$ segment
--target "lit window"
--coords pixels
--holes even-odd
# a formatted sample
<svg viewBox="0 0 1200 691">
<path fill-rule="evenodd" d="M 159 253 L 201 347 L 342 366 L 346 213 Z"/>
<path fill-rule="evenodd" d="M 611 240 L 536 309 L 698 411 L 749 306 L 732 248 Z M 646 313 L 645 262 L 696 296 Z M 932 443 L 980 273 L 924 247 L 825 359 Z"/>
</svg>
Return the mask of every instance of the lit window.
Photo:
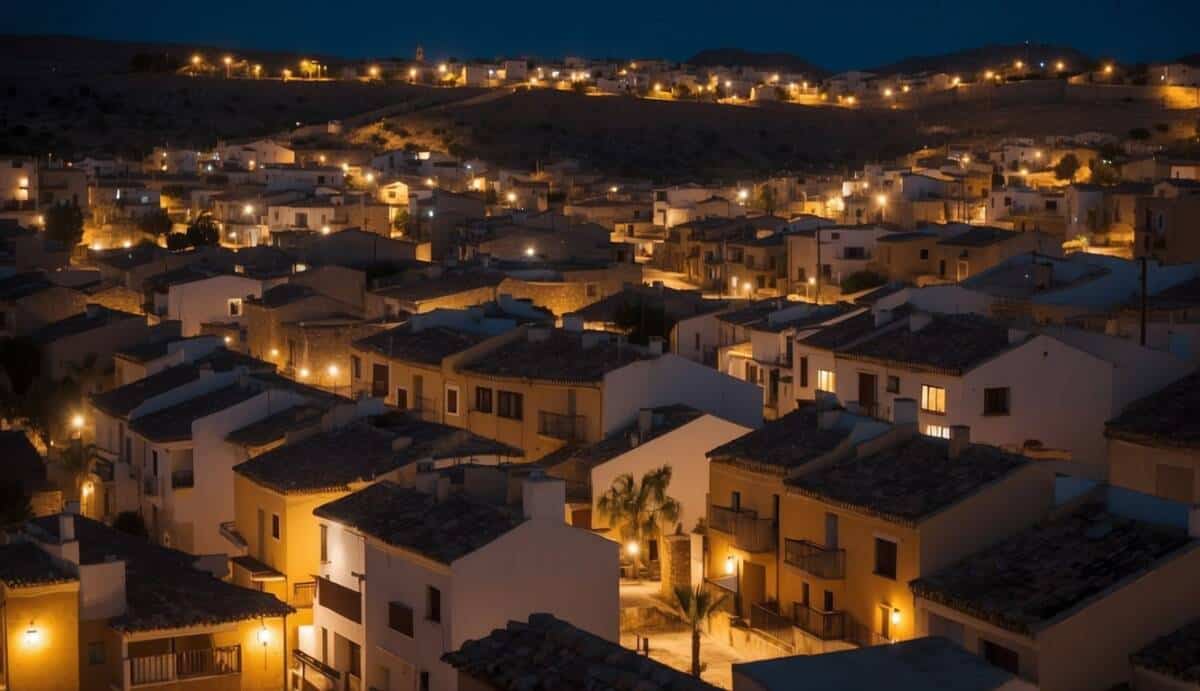
<svg viewBox="0 0 1200 691">
<path fill-rule="evenodd" d="M 946 439 L 950 439 L 950 431 L 949 426 L 939 425 L 925 425 L 924 434 L 931 437 Z"/>
<path fill-rule="evenodd" d="M 817 369 L 817 380 L 816 389 L 822 391 L 831 393 L 835 393 L 835 373 L 829 370 Z"/>
<path fill-rule="evenodd" d="M 921 410 L 927 412 L 941 414 L 946 414 L 945 388 L 937 387 L 927 385 L 922 385 L 921 390 Z"/>
<path fill-rule="evenodd" d="M 243 300 L 239 298 L 228 299 L 227 307 L 228 305 L 228 315 L 231 317 L 236 317 L 241 316 Z"/>
</svg>

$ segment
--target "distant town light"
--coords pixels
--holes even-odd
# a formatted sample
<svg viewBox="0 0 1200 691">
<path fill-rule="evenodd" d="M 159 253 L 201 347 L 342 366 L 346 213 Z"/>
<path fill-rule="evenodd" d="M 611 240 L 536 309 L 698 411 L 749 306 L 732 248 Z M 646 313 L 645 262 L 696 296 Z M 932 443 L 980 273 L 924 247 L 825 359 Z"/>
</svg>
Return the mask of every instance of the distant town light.
<svg viewBox="0 0 1200 691">
<path fill-rule="evenodd" d="M 131 248 L 132 244 L 133 243 L 129 240 L 127 239 L 122 242 L 122 247 L 127 249 Z"/>
<path fill-rule="evenodd" d="M 535 256 L 536 252 L 535 247 L 529 246 L 524 250 L 526 257 L 531 257 Z"/>
<path fill-rule="evenodd" d="M 1065 69 L 1065 65 L 1063 61 L 1060 60 L 1055 63 L 1056 70 L 1058 71 L 1062 71 Z"/>
<path fill-rule="evenodd" d="M 892 625 L 899 625 L 901 622 L 901 614 L 899 608 L 893 608 L 890 617 L 890 621 Z"/>
<path fill-rule="evenodd" d="M 1113 72 L 1114 68 L 1112 64 L 1109 64 L 1104 67 L 1104 70 L 1105 74 L 1110 74 Z"/>
<path fill-rule="evenodd" d="M 202 57 L 198 54 L 194 54 L 191 58 L 192 65 L 199 65 L 202 61 Z"/>
<path fill-rule="evenodd" d="M 888 202 L 888 197 L 884 194 L 878 194 L 875 198 L 877 205 L 881 206 L 886 206 Z"/>
<path fill-rule="evenodd" d="M 329 235 L 331 232 L 331 227 L 328 225 L 323 225 L 320 230 L 323 235 Z"/>
<path fill-rule="evenodd" d="M 270 356 L 274 358 L 274 357 L 278 357 L 280 352 L 278 348 L 271 348 L 270 351 Z"/>
<path fill-rule="evenodd" d="M 506 194 L 506 200 L 510 203 L 515 203 L 517 199 L 517 194 L 511 191 Z"/>
<path fill-rule="evenodd" d="M 225 335 L 223 339 L 225 345 L 231 345 L 232 343 L 232 337 L 228 335 Z"/>
<path fill-rule="evenodd" d="M 243 215 L 249 216 L 254 213 L 254 208 L 252 204 L 246 204 L 243 208 Z"/>
<path fill-rule="evenodd" d="M 740 201 L 744 201 L 748 199 L 749 195 L 749 191 L 743 188 L 738 191 L 737 196 Z"/>
</svg>

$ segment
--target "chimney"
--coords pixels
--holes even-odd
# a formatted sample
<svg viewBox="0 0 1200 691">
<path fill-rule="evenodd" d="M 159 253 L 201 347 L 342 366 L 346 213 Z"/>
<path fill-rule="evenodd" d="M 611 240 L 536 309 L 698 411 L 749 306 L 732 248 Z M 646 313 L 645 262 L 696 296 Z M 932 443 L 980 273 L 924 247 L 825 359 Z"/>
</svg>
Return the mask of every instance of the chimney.
<svg viewBox="0 0 1200 691">
<path fill-rule="evenodd" d="M 662 355 L 664 351 L 664 340 L 660 337 L 649 337 L 649 344 L 648 348 L 651 355 Z"/>
<path fill-rule="evenodd" d="M 545 476 L 541 470 L 533 470 L 522 484 L 522 504 L 524 517 L 530 520 L 549 521 L 559 523 L 565 523 L 565 484 L 563 480 Z"/>
<path fill-rule="evenodd" d="M 917 404 L 914 398 L 903 397 L 905 398 L 895 398 L 892 403 L 893 411 L 893 424 L 897 426 L 906 425 L 911 425 L 915 426 L 917 423 Z"/>
<path fill-rule="evenodd" d="M 575 314 L 563 315 L 562 321 L 563 327 L 566 331 L 574 333 L 581 333 L 584 329 L 584 321 L 582 317 Z"/>
<path fill-rule="evenodd" d="M 86 312 L 86 317 L 89 319 L 94 319 L 99 317 L 100 313 L 100 305 L 95 303 L 88 303 L 85 308 Z"/>
<path fill-rule="evenodd" d="M 434 470 L 431 462 L 418 462 L 414 483 L 414 489 L 425 494 L 436 496 L 437 490 L 437 474 Z"/>
<path fill-rule="evenodd" d="M 891 322 L 893 317 L 893 312 L 889 309 L 880 309 L 874 312 L 874 324 L 876 328 L 881 327 Z"/>
<path fill-rule="evenodd" d="M 948 451 L 948 455 L 950 459 L 956 459 L 967 449 L 970 444 L 970 434 L 969 427 L 964 425 L 952 425 L 950 428 L 950 435 Z"/>
<path fill-rule="evenodd" d="M 653 428 L 653 419 L 654 417 L 652 408 L 641 408 L 638 412 L 638 416 L 637 421 L 639 442 L 646 440 L 650 434 Z"/>
<path fill-rule="evenodd" d="M 75 515 L 65 512 L 58 515 L 58 526 L 59 540 L 63 543 L 70 542 L 75 540 Z"/>
</svg>

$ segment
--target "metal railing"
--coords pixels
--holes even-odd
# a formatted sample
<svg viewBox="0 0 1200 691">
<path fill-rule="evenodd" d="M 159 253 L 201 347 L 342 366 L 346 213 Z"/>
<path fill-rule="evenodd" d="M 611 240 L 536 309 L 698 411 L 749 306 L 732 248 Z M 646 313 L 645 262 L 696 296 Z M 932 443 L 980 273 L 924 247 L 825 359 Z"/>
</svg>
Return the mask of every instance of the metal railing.
<svg viewBox="0 0 1200 691">
<path fill-rule="evenodd" d="M 172 489 L 186 488 L 190 488 L 194 487 L 194 472 L 190 469 L 172 471 L 171 479 Z"/>
<path fill-rule="evenodd" d="M 237 644 L 223 647 L 181 651 L 128 658 L 128 676 L 131 686 L 162 683 L 180 679 L 237 674 L 241 673 L 241 647 Z"/>
<path fill-rule="evenodd" d="M 845 549 L 829 548 L 806 540 L 784 539 L 785 562 L 819 578 L 834 580 L 845 578 Z"/>
<path fill-rule="evenodd" d="M 840 611 L 820 611 L 798 602 L 793 604 L 793 618 L 795 625 L 807 633 L 821 640 L 841 640 L 845 638 L 846 628 L 845 624 L 846 620 L 844 612 Z"/>
<path fill-rule="evenodd" d="M 291 602 L 291 606 L 298 608 L 311 608 L 316 595 L 316 581 L 309 581 L 307 582 L 299 582 L 294 584 Z"/>
<path fill-rule="evenodd" d="M 751 627 L 758 630 L 785 647 L 791 652 L 796 651 L 795 627 L 792 620 L 786 616 L 768 607 L 764 604 L 756 604 L 751 606 L 750 615 L 750 621 Z"/>
<path fill-rule="evenodd" d="M 759 518 L 756 512 L 747 510 L 735 510 L 729 507 L 710 505 L 708 525 L 713 529 L 731 536 L 735 547 L 750 552 L 773 552 L 776 548 L 775 522 L 771 519 Z"/>
<path fill-rule="evenodd" d="M 585 437 L 585 420 L 583 416 L 562 414 L 545 411 L 539 411 L 538 426 L 538 433 L 543 436 L 569 442 L 583 441 Z"/>
</svg>

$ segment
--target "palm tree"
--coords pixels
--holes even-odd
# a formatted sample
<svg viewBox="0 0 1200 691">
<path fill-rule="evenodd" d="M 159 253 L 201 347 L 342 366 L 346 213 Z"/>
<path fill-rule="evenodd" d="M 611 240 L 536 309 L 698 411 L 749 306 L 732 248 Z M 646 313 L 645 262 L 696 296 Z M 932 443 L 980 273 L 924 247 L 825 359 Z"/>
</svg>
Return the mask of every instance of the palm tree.
<svg viewBox="0 0 1200 691">
<path fill-rule="evenodd" d="M 640 573 L 641 561 L 641 546 L 644 541 L 658 538 L 661 532 L 661 526 L 675 523 L 679 517 L 680 503 L 666 494 L 673 473 L 669 464 L 645 473 L 640 483 L 636 482 L 631 474 L 623 474 L 614 479 L 613 483 L 597 502 L 597 512 L 600 518 L 608 521 L 610 527 L 618 527 L 623 541 L 627 540 L 635 548 L 629 550 L 633 559 L 635 573 Z"/>
<path fill-rule="evenodd" d="M 674 605 L 679 615 L 690 628 L 691 634 L 691 675 L 700 678 L 700 634 L 701 628 L 708 618 L 722 606 L 727 597 L 724 593 L 716 595 L 701 584 L 693 590 L 684 586 L 677 586 L 674 590 L 675 600 Z"/>
</svg>

